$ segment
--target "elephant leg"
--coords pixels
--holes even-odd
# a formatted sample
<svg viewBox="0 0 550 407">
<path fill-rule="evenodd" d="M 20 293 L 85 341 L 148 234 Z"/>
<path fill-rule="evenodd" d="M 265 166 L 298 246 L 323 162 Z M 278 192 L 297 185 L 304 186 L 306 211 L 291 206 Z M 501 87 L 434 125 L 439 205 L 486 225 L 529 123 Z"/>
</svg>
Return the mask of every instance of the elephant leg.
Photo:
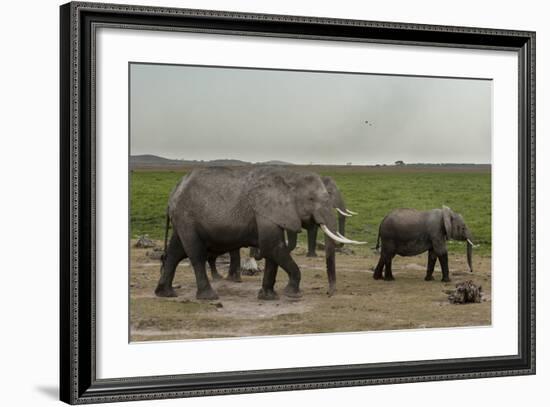
<svg viewBox="0 0 550 407">
<path fill-rule="evenodd" d="M 392 262 L 394 255 L 384 254 L 381 256 L 384 257 L 385 261 L 384 268 L 385 266 L 384 279 L 386 281 L 390 281 L 394 280 L 394 278 L 392 272 Z"/>
<path fill-rule="evenodd" d="M 264 285 L 262 291 L 269 290 L 269 284 L 274 284 L 277 267 L 273 267 L 272 262 L 277 266 L 281 266 L 289 276 L 289 280 L 288 284 L 285 288 L 285 294 L 290 297 L 301 297 L 299 286 L 301 278 L 301 274 L 298 266 L 291 257 L 290 252 L 285 242 L 284 232 L 280 227 L 274 227 L 273 223 L 258 224 L 258 241 L 260 252 L 266 260 L 266 267 L 264 273 Z M 270 265 L 268 269 L 268 262 Z"/>
<path fill-rule="evenodd" d="M 240 250 L 238 249 L 230 252 L 230 261 L 229 272 L 226 279 L 235 282 L 242 282 L 241 276 L 240 263 L 241 259 L 240 254 Z"/>
<path fill-rule="evenodd" d="M 381 254 L 377 265 L 374 271 L 373 278 L 376 280 L 378 280 L 382 278 L 382 273 L 384 269 L 384 265 L 385 263 L 384 258 Z"/>
<path fill-rule="evenodd" d="M 260 260 L 262 257 L 260 251 L 257 247 L 250 247 L 249 252 L 249 257 L 251 257 L 255 259 L 256 260 Z"/>
<path fill-rule="evenodd" d="M 197 285 L 197 289 L 196 298 L 199 299 L 210 300 L 214 300 L 219 298 L 216 292 L 211 286 L 206 273 L 206 256 L 190 256 L 190 260 L 194 270 Z"/>
<path fill-rule="evenodd" d="M 217 256 L 215 255 L 208 255 L 207 259 L 210 269 L 211 275 L 213 280 L 218 280 L 222 279 L 222 277 L 217 270 L 216 263 Z"/>
<path fill-rule="evenodd" d="M 273 259 L 279 266 L 285 270 L 289 277 L 289 281 L 284 290 L 286 296 L 294 298 L 298 298 L 302 296 L 299 286 L 301 278 L 301 273 L 299 267 L 292 258 L 286 246 L 277 245 L 272 251 L 271 255 Z"/>
<path fill-rule="evenodd" d="M 196 298 L 209 300 L 218 299 L 218 295 L 211 286 L 206 271 L 206 264 L 208 256 L 206 248 L 194 231 L 188 229 L 186 230 L 178 230 L 178 234 L 182 236 L 182 240 L 195 274 L 197 289 Z"/>
<path fill-rule="evenodd" d="M 441 266 L 442 272 L 442 282 L 450 282 L 449 274 L 448 261 L 448 256 L 447 252 L 446 252 L 439 256 L 439 261 Z"/>
<path fill-rule="evenodd" d="M 174 233 L 171 237 L 167 250 L 162 262 L 160 279 L 155 290 L 155 295 L 159 297 L 176 297 L 177 295 L 172 286 L 173 281 L 177 265 L 182 260 L 187 257 L 187 255 L 178 236 Z"/>
<path fill-rule="evenodd" d="M 307 257 L 317 257 L 316 250 L 317 235 L 318 231 L 318 227 L 319 226 L 315 225 L 307 229 L 308 248 Z"/>
<path fill-rule="evenodd" d="M 425 281 L 430 281 L 434 280 L 433 274 L 435 266 L 437 259 L 437 257 L 435 253 L 432 248 L 432 250 L 429 250 L 428 257 L 427 271 L 425 279 Z"/>
<path fill-rule="evenodd" d="M 287 246 L 290 252 L 291 252 L 296 248 L 297 242 L 297 233 L 295 232 L 287 231 Z"/>
<path fill-rule="evenodd" d="M 258 299 L 263 300 L 275 300 L 280 299 L 274 289 L 274 285 L 276 280 L 276 276 L 278 267 L 277 263 L 267 257 L 265 260 L 265 268 L 262 283 L 262 287 L 258 294 Z"/>
</svg>

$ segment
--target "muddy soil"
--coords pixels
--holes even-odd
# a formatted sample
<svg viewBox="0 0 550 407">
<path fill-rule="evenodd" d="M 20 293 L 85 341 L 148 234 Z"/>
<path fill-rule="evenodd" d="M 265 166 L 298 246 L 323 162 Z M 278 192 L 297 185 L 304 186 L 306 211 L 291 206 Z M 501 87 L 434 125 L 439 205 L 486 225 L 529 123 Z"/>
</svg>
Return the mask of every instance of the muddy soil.
<svg viewBox="0 0 550 407">
<path fill-rule="evenodd" d="M 178 267 L 174 282 L 178 298 L 157 298 L 154 294 L 159 275 L 160 262 L 146 256 L 151 249 L 134 248 L 132 244 L 130 279 L 130 325 L 131 341 L 142 341 L 299 334 L 331 332 L 351 332 L 377 330 L 416 329 L 441 327 L 482 326 L 491 324 L 491 257 L 474 256 L 474 274 L 468 271 L 465 255 L 449 255 L 451 283 L 442 283 L 438 264 L 434 273 L 435 281 L 424 281 L 427 256 L 395 257 L 393 271 L 395 281 L 374 280 L 372 271 L 379 257 L 374 251 L 369 256 L 337 254 L 337 293 L 331 297 L 326 296 L 327 284 L 324 259 L 321 251 L 318 258 L 306 258 L 303 247 L 298 247 L 292 255 L 302 271 L 301 285 L 303 296 L 299 299 L 291 299 L 284 296 L 282 290 L 287 282 L 287 274 L 280 270 L 277 277 L 276 290 L 280 291 L 280 299 L 275 301 L 261 301 L 256 298 L 261 284 L 262 274 L 242 277 L 241 283 L 224 280 L 212 282 L 220 298 L 215 301 L 195 300 L 195 282 L 193 270 L 186 259 Z M 448 299 L 448 293 L 454 289 L 456 284 L 469 280 L 482 287 L 482 303 L 451 304 Z M 220 263 L 217 270 L 223 275 L 227 274 L 227 264 Z M 247 250 L 242 249 L 242 257 L 246 256 Z"/>
</svg>

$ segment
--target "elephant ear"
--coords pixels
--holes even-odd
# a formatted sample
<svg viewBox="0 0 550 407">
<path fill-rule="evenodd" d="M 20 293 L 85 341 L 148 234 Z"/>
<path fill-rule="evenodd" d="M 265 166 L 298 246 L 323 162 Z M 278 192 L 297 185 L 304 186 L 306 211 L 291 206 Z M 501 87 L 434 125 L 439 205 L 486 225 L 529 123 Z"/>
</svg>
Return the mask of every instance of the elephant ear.
<svg viewBox="0 0 550 407">
<path fill-rule="evenodd" d="M 322 180 L 329 194 L 333 208 L 338 208 L 342 210 L 346 210 L 346 206 L 341 193 L 337 187 L 334 181 L 331 177 L 327 176 L 322 176 Z"/>
<path fill-rule="evenodd" d="M 287 184 L 281 176 L 276 175 L 274 176 L 266 176 L 257 178 L 252 186 L 249 190 L 249 201 L 256 215 L 272 222 L 284 229 L 298 233 L 301 229 L 301 221 L 298 214 L 292 192 L 292 188 Z"/>
<path fill-rule="evenodd" d="M 447 240 L 451 239 L 452 225 L 452 219 L 451 221 L 452 216 L 452 212 L 450 208 L 446 206 L 443 206 L 442 211 L 443 222 L 447 239 Z"/>
</svg>

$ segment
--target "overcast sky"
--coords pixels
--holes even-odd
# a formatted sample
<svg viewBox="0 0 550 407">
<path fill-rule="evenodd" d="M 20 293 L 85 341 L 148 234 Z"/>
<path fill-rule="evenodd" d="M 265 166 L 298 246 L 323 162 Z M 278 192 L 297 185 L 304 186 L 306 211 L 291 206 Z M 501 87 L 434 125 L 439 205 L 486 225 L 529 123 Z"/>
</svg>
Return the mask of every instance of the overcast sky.
<svg viewBox="0 0 550 407">
<path fill-rule="evenodd" d="M 327 164 L 388 164 L 400 159 L 409 163 L 491 163 L 491 112 L 492 82 L 488 80 L 307 72 L 137 64 L 132 64 L 130 82 L 131 126 L 130 135 L 131 155 L 154 154 L 169 158 L 204 160 L 227 158 L 256 162 L 260 161 L 279 160 L 300 164 L 314 163 Z"/>
</svg>

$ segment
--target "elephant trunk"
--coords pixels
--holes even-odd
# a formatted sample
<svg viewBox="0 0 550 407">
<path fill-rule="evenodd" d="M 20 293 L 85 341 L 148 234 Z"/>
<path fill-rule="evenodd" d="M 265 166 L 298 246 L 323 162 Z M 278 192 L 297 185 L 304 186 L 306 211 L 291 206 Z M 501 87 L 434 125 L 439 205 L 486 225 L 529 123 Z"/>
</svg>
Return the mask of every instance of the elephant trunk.
<svg viewBox="0 0 550 407">
<path fill-rule="evenodd" d="M 470 269 L 470 272 L 473 272 L 472 260 L 473 248 L 473 244 L 472 242 L 470 233 L 468 233 L 467 236 L 466 246 L 467 254 L 467 259 L 468 265 Z"/>
<path fill-rule="evenodd" d="M 289 250 L 289 251 L 293 251 L 296 247 L 297 243 L 297 233 L 292 231 L 287 231 L 287 246 Z"/>
<path fill-rule="evenodd" d="M 336 276 L 335 253 L 335 242 L 334 237 L 338 237 L 331 232 L 332 231 L 336 230 L 336 220 L 333 212 L 329 209 L 324 208 L 314 214 L 315 221 L 322 229 L 325 235 L 325 249 L 326 267 L 329 287 L 327 293 L 330 297 L 336 292 Z"/>
<path fill-rule="evenodd" d="M 470 272 L 473 272 L 472 259 L 472 254 L 473 250 L 472 245 L 468 243 L 467 246 L 467 259 L 468 265 L 470 269 Z"/>
<path fill-rule="evenodd" d="M 327 295 L 332 296 L 336 291 L 336 277 L 335 254 L 335 241 L 325 234 L 325 250 L 326 266 L 328 281 L 329 285 Z"/>
<path fill-rule="evenodd" d="M 341 235 L 345 236 L 345 231 L 346 217 L 340 214 L 338 216 L 338 231 Z"/>
</svg>

